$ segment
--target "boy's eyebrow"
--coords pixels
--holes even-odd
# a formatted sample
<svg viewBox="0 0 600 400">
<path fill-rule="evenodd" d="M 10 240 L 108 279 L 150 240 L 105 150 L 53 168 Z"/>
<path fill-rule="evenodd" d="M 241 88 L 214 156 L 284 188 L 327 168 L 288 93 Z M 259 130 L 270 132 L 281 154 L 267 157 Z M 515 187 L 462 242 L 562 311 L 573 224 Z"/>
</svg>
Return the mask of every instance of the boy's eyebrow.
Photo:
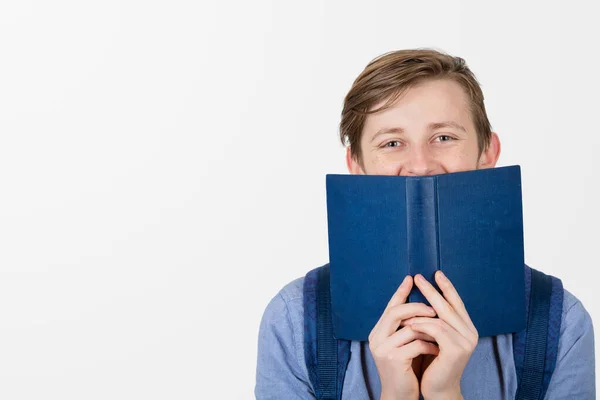
<svg viewBox="0 0 600 400">
<path fill-rule="evenodd" d="M 404 129 L 399 127 L 392 127 L 390 128 L 383 128 L 377 131 L 372 138 L 371 141 L 372 142 L 380 135 L 388 133 L 404 133 Z"/>
<path fill-rule="evenodd" d="M 428 125 L 429 129 L 432 130 L 447 128 L 451 127 L 454 128 L 461 130 L 466 133 L 466 129 L 461 125 L 453 121 L 442 121 L 444 122 L 432 123 Z"/>
</svg>

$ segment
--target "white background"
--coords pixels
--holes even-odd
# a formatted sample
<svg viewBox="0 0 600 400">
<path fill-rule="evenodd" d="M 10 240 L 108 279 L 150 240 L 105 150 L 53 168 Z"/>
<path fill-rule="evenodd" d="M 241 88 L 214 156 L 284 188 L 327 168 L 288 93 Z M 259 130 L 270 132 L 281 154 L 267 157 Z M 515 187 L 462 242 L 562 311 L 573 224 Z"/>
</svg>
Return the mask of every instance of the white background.
<svg viewBox="0 0 600 400">
<path fill-rule="evenodd" d="M 0 399 L 253 399 L 258 325 L 265 306 L 283 285 L 328 260 L 324 181 L 326 173 L 346 173 L 337 131 L 343 99 L 353 80 L 373 57 L 394 49 L 431 46 L 465 58 L 483 86 L 490 119 L 504 146 L 499 165 L 521 164 L 523 172 L 526 260 L 532 266 L 559 277 L 584 304 L 595 322 L 600 321 L 600 304 L 597 296 L 599 203 L 599 27 L 592 2 L 570 2 L 392 1 L 367 2 L 327 1 L 160 1 L 106 0 L 101 2 L 21 0 L 0 2 Z"/>
</svg>

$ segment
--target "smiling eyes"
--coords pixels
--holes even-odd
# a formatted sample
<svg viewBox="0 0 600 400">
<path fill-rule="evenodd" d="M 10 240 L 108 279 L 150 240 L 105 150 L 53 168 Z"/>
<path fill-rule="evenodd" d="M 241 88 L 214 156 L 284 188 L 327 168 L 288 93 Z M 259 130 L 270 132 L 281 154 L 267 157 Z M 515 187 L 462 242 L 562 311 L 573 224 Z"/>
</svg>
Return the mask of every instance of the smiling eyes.
<svg viewBox="0 0 600 400">
<path fill-rule="evenodd" d="M 385 143 L 383 147 L 391 148 L 395 147 L 399 147 L 400 145 L 400 141 L 394 140 L 395 141 L 390 141 L 386 143 Z"/>
<path fill-rule="evenodd" d="M 448 135 L 440 135 L 436 137 L 435 136 L 434 141 L 442 142 L 450 142 L 455 140 L 457 139 L 453 137 Z M 392 140 L 385 143 L 384 143 L 382 147 L 387 148 L 391 148 L 400 147 L 402 144 L 402 142 L 398 140 Z"/>
</svg>

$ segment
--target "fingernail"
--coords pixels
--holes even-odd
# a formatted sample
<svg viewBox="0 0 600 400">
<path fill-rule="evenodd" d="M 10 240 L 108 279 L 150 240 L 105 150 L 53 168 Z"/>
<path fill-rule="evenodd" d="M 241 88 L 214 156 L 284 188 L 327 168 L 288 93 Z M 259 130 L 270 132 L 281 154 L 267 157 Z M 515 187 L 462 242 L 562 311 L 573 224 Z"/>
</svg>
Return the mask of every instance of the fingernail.
<svg viewBox="0 0 600 400">
<path fill-rule="evenodd" d="M 428 313 L 433 315 L 434 313 L 435 315 L 435 310 L 433 308 L 429 307 L 428 309 Z"/>
<path fill-rule="evenodd" d="M 441 270 L 438 270 L 438 274 L 440 279 L 445 282 L 449 281 L 448 280 L 448 279 L 445 275 Z"/>
<path fill-rule="evenodd" d="M 421 274 L 417 274 L 415 278 L 420 282 L 422 283 L 426 280 L 425 279 Z"/>
</svg>

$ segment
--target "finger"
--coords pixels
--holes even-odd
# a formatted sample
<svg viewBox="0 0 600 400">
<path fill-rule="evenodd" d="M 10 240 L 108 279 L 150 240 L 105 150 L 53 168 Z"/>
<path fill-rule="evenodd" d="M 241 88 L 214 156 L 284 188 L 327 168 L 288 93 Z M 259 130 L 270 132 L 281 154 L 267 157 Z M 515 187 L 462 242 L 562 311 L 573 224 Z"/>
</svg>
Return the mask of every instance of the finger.
<svg viewBox="0 0 600 400">
<path fill-rule="evenodd" d="M 413 359 L 423 354 L 438 355 L 440 351 L 439 347 L 435 344 L 426 341 L 420 340 L 415 340 L 389 353 L 393 357 L 397 357 L 404 360 Z"/>
<path fill-rule="evenodd" d="M 400 347 L 390 348 L 381 347 L 372 351 L 372 354 L 375 359 L 385 359 L 387 362 L 392 361 L 406 364 L 407 366 L 411 366 L 414 359 L 423 354 L 438 355 L 440 350 L 436 344 L 418 339 Z"/>
<path fill-rule="evenodd" d="M 443 296 L 454 309 L 456 312 L 463 320 L 466 323 L 473 333 L 478 333 L 470 317 L 462 300 L 454 286 L 447 276 L 439 269 L 435 275 L 436 282 L 442 291 Z"/>
<path fill-rule="evenodd" d="M 432 318 L 420 316 L 416 316 L 402 321 L 401 325 L 404 326 L 411 326 L 415 324 L 428 323 L 434 323 L 443 322 L 447 324 L 447 322 L 439 318 Z"/>
<path fill-rule="evenodd" d="M 404 279 L 388 303 L 386 309 L 396 306 L 396 305 L 405 303 L 411 290 L 413 285 L 413 278 L 409 275 L 404 278 Z"/>
<path fill-rule="evenodd" d="M 416 340 L 426 341 L 431 343 L 436 341 L 433 338 L 426 334 L 414 330 L 409 326 L 403 328 L 382 342 L 380 346 L 375 347 L 370 345 L 371 352 L 377 357 L 381 358 L 385 358 L 394 353 L 397 349 L 409 344 Z"/>
<path fill-rule="evenodd" d="M 391 349 L 403 346 L 415 340 L 421 340 L 431 342 L 435 342 L 435 339 L 431 336 L 425 333 L 420 332 L 412 329 L 411 326 L 407 326 L 402 328 L 386 339 L 384 343 L 379 347 L 383 348 L 387 348 Z"/>
<path fill-rule="evenodd" d="M 415 324 L 431 322 L 444 321 L 438 318 L 432 318 L 421 316 L 416 316 L 414 317 L 408 318 L 402 321 L 401 323 L 401 327 L 410 326 L 414 325 Z M 469 338 L 473 336 L 474 335 L 468 335 Z"/>
<path fill-rule="evenodd" d="M 370 341 L 375 348 L 382 343 L 390 336 L 396 332 L 400 326 L 402 320 L 418 316 L 427 316 L 431 317 L 435 316 L 435 312 L 432 307 L 430 307 L 422 303 L 410 303 L 406 304 L 400 304 L 391 308 L 386 309 L 382 315 L 376 329 L 373 330 L 369 338 L 369 343 Z"/>
<path fill-rule="evenodd" d="M 420 273 L 415 276 L 415 283 L 421 292 L 430 303 L 435 310 L 438 316 L 445 321 L 464 336 L 472 336 L 473 333 L 465 321 L 458 315 L 454 309 L 442 296 Z"/>
<path fill-rule="evenodd" d="M 371 341 L 373 336 L 376 334 L 379 328 L 381 321 L 385 314 L 385 311 L 392 307 L 396 305 L 405 303 L 406 300 L 411 289 L 412 289 L 413 281 L 411 276 L 406 276 L 396 291 L 392 296 L 380 318 L 371 331 L 369 335 L 369 341 Z"/>
<path fill-rule="evenodd" d="M 426 322 L 428 318 L 426 317 L 419 316 L 415 316 L 415 317 L 408 318 L 402 321 L 401 323 L 401 327 L 408 326 L 410 326 L 416 323 Z"/>
<path fill-rule="evenodd" d="M 410 303 L 406 304 L 401 304 L 392 308 L 391 308 L 384 312 L 384 316 L 380 325 L 380 332 L 388 337 L 398 330 L 402 320 L 418 316 L 432 317 L 436 315 L 433 308 L 422 303 Z"/>
<path fill-rule="evenodd" d="M 463 336 L 444 321 L 439 319 L 431 319 L 421 322 L 416 322 L 411 325 L 411 329 L 424 333 L 434 338 L 442 352 L 447 352 L 451 354 L 456 354 L 457 351 L 471 353 L 476 345 Z"/>
</svg>

